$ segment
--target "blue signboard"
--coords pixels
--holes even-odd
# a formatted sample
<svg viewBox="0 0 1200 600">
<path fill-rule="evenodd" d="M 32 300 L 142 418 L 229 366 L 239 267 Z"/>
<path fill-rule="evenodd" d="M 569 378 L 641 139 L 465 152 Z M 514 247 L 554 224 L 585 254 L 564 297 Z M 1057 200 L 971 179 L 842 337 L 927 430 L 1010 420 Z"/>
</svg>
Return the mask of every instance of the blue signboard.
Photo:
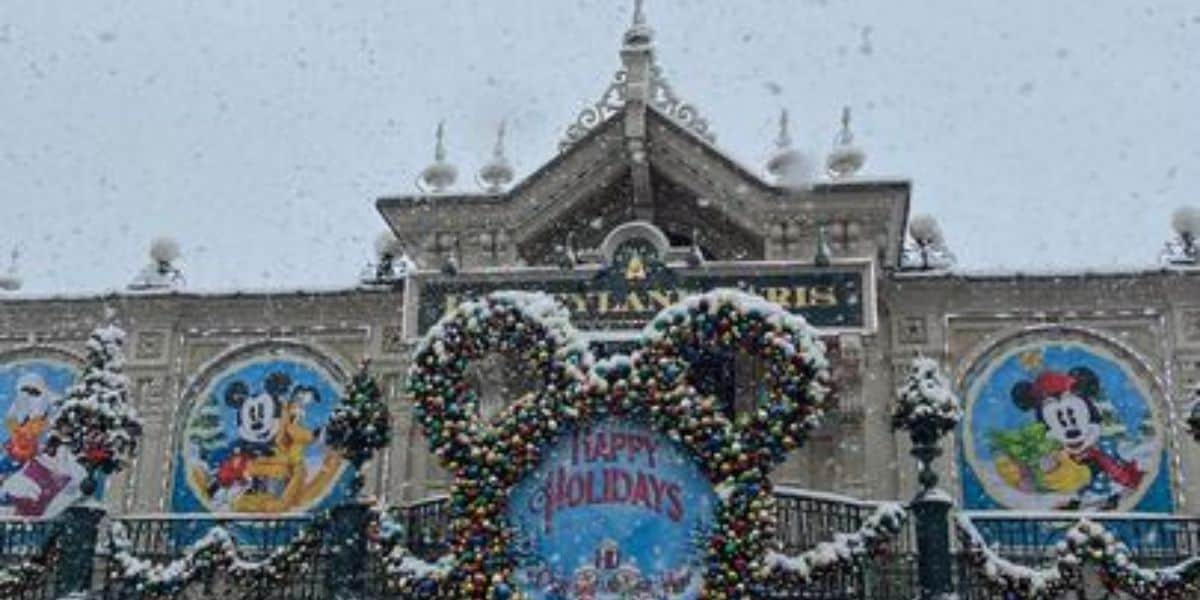
<svg viewBox="0 0 1200 600">
<path fill-rule="evenodd" d="M 696 598 L 699 594 L 710 531 L 717 502 L 713 487 L 695 464 L 676 444 L 644 426 L 610 418 L 585 431 L 566 434 L 531 475 L 514 487 L 509 499 L 509 516 L 515 533 L 512 549 L 519 566 L 516 579 L 526 594 L 535 600 L 645 598 Z"/>
</svg>

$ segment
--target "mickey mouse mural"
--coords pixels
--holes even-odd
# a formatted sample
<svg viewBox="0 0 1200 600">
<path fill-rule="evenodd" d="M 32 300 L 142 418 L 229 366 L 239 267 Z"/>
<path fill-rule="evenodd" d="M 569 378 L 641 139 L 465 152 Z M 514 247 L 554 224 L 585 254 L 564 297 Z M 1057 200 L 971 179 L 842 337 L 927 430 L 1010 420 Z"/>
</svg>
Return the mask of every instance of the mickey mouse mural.
<svg viewBox="0 0 1200 600">
<path fill-rule="evenodd" d="M 972 509 L 1104 510 L 1170 511 L 1173 505 L 1162 431 L 1156 409 L 1157 388 L 1151 375 L 1126 351 L 1094 336 L 1077 331 L 1054 329 L 1024 336 L 1002 343 L 977 360 L 965 379 L 966 415 L 959 439 L 964 505 Z"/>
<path fill-rule="evenodd" d="M 332 364 L 299 347 L 276 347 L 228 362 L 195 384 L 192 406 L 184 427 L 176 468 L 173 509 L 179 512 L 233 512 L 274 513 L 295 512 L 324 508 L 344 498 L 351 475 L 342 456 L 325 444 L 323 433 L 330 414 L 341 399 Z"/>
</svg>

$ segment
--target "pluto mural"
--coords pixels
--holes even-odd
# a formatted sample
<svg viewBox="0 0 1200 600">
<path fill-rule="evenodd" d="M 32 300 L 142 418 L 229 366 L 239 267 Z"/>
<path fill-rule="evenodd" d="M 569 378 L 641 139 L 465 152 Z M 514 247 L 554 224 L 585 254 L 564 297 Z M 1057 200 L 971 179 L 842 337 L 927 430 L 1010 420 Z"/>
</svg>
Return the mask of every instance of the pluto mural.
<svg viewBox="0 0 1200 600">
<path fill-rule="evenodd" d="M 961 465 L 965 506 L 972 509 L 1107 510 L 1171 511 L 1172 505 L 1162 426 L 1157 414 L 1156 386 L 1133 359 L 1106 342 L 1081 333 L 1054 331 L 1009 341 L 981 358 L 964 381 L 966 418 L 960 431 Z"/>
<path fill-rule="evenodd" d="M 342 393 L 333 375 L 316 361 L 297 353 L 268 353 L 225 364 L 199 388 L 184 426 L 175 475 L 173 510 L 180 512 L 286 513 L 323 508 L 344 498 L 351 475 L 343 458 L 324 443 L 324 428 Z"/>
<path fill-rule="evenodd" d="M 66 450 L 50 454 L 44 445 L 55 414 L 55 402 L 64 395 L 76 376 L 76 369 L 67 363 L 51 359 L 33 358 L 0 363 L 0 412 L 3 416 L 3 426 L 0 430 L 0 515 L 13 515 L 25 517 L 51 516 L 58 513 L 79 496 L 79 485 L 87 473 Z"/>
</svg>

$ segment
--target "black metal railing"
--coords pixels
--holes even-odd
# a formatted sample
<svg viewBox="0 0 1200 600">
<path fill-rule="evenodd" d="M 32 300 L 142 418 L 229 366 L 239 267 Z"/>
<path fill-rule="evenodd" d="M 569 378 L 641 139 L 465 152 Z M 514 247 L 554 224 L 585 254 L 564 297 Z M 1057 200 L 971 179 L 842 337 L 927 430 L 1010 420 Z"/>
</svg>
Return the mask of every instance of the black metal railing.
<svg viewBox="0 0 1200 600">
<path fill-rule="evenodd" d="M 1058 542 L 1082 517 L 1100 523 L 1128 547 L 1131 559 L 1143 568 L 1171 565 L 1200 554 L 1200 518 L 1157 514 L 1049 512 L 1048 513 L 964 512 L 989 546 L 1004 558 L 1029 567 L 1053 566 Z M 107 526 L 115 521 L 122 525 L 132 553 L 140 559 L 163 565 L 180 557 L 216 525 L 225 528 L 237 544 L 240 557 L 258 561 L 292 541 L 301 530 L 314 522 L 314 515 L 176 514 L 171 515 L 110 517 L 99 538 L 108 541 Z M 911 599 L 919 595 L 916 579 L 918 559 L 915 522 L 911 519 L 882 555 L 868 558 L 861 568 L 835 571 L 817 579 L 796 597 L 809 600 Z M 778 538 L 781 551 L 793 556 L 861 528 L 879 507 L 880 503 L 806 490 L 779 488 L 776 492 Z M 303 569 L 264 592 L 237 590 L 219 574 L 194 583 L 181 598 L 211 597 L 316 600 L 330 597 L 330 559 L 344 540 L 326 532 L 309 569 Z M 438 497 L 389 509 L 391 519 L 403 525 L 403 542 L 412 554 L 431 562 L 444 555 L 449 547 L 449 507 L 446 497 Z M 70 541 L 60 541 L 63 520 L 0 519 L 0 569 L 44 554 L 51 545 L 60 550 L 70 548 Z M 91 588 L 95 597 L 137 599 L 137 592 L 129 588 L 105 543 L 96 544 L 97 571 Z M 977 568 L 969 564 L 956 540 L 953 545 L 958 557 L 954 578 L 961 599 L 990 600 L 1004 597 L 990 591 Z M 364 559 L 368 587 L 376 597 L 392 597 L 380 557 L 373 554 Z M 55 563 L 39 582 L 15 599 L 39 600 L 57 597 Z"/>
<path fill-rule="evenodd" d="M 448 501 L 447 496 L 438 496 L 404 506 L 402 511 L 406 534 L 405 539 L 407 549 L 422 560 L 433 561 L 448 552 L 449 546 L 450 520 Z"/>
<path fill-rule="evenodd" d="M 1084 518 L 1101 524 L 1128 548 L 1130 557 L 1138 566 L 1150 568 L 1173 565 L 1200 554 L 1200 517 L 1145 513 L 1014 512 L 996 511 L 965 511 L 965 515 L 987 543 L 1000 557 L 1021 565 L 1037 568 L 1053 567 L 1057 556 L 1056 546 L 1068 530 Z M 957 574 L 960 597 L 972 600 L 1001 600 L 1004 594 L 989 591 L 983 578 L 972 565 L 960 548 Z M 1075 592 L 1081 597 L 1090 597 L 1084 581 Z"/>
<path fill-rule="evenodd" d="M 864 501 L 841 495 L 783 487 L 776 488 L 777 533 L 783 552 L 794 556 L 824 542 L 833 541 L 837 535 L 856 532 L 880 506 L 880 502 Z M 900 599 L 909 600 L 916 596 L 916 547 L 914 529 L 910 520 L 885 554 L 868 560 L 860 571 L 841 571 L 823 576 L 805 591 L 803 598 L 817 600 L 863 599 L 880 600 Z"/>
<path fill-rule="evenodd" d="M 114 520 L 122 525 L 130 543 L 129 550 L 139 558 L 161 565 L 176 560 L 217 526 L 223 527 L 237 544 L 239 555 L 248 560 L 261 560 L 293 540 L 300 531 L 312 522 L 312 515 L 303 513 L 278 515 L 218 514 L 201 513 L 119 517 Z M 267 599 L 314 600 L 325 597 L 325 570 L 320 566 L 328 564 L 328 552 L 335 540 L 326 540 L 316 558 L 309 567 L 264 593 L 257 593 L 254 597 Z M 137 598 L 137 593 L 122 576 L 119 565 L 108 556 L 108 549 L 103 546 L 99 557 L 104 566 L 104 597 L 114 599 Z M 197 597 L 217 597 L 230 588 L 230 583 L 219 575 L 194 583 L 191 595 Z M 105 531 L 101 537 L 108 538 Z"/>
<path fill-rule="evenodd" d="M 1 517 L 0 522 L 0 569 L 11 568 L 27 561 L 36 560 L 53 551 L 51 546 L 58 543 L 56 534 L 62 526 L 57 520 L 43 519 L 29 519 L 14 517 Z M 28 581 L 28 589 L 16 595 L 13 600 L 40 600 L 54 598 L 55 561 L 48 561 L 46 574 L 37 581 Z"/>
</svg>

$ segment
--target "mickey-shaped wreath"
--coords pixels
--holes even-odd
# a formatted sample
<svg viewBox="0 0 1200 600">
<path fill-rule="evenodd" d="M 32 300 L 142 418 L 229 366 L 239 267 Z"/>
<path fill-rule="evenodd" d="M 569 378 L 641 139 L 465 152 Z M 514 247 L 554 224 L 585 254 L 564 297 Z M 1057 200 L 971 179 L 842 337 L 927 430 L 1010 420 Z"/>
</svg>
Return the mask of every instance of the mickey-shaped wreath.
<svg viewBox="0 0 1200 600">
<path fill-rule="evenodd" d="M 434 452 L 456 479 L 450 497 L 453 543 L 449 570 L 417 570 L 402 574 L 398 587 L 409 597 L 507 599 L 521 596 L 512 583 L 514 564 L 507 548 L 511 537 L 506 508 L 508 491 L 535 467 L 559 436 L 612 416 L 641 422 L 678 443 L 696 462 L 716 488 L 720 500 L 709 548 L 702 596 L 715 599 L 756 597 L 773 570 L 765 559 L 775 540 L 775 507 L 768 473 L 792 450 L 800 446 L 830 400 L 828 365 L 816 331 L 802 319 L 767 301 L 735 290 L 716 290 L 687 299 L 660 312 L 644 329 L 632 354 L 596 361 L 562 309 L 549 295 L 504 291 L 462 304 L 433 327 L 416 349 L 409 381 L 416 417 Z M 694 359 L 711 350 L 740 350 L 763 360 L 765 389 L 755 408 L 730 421 L 717 398 L 697 392 Z M 469 363 L 491 352 L 502 352 L 523 359 L 537 390 L 515 401 L 490 424 L 480 420 L 478 398 L 466 379 Z"/>
</svg>

